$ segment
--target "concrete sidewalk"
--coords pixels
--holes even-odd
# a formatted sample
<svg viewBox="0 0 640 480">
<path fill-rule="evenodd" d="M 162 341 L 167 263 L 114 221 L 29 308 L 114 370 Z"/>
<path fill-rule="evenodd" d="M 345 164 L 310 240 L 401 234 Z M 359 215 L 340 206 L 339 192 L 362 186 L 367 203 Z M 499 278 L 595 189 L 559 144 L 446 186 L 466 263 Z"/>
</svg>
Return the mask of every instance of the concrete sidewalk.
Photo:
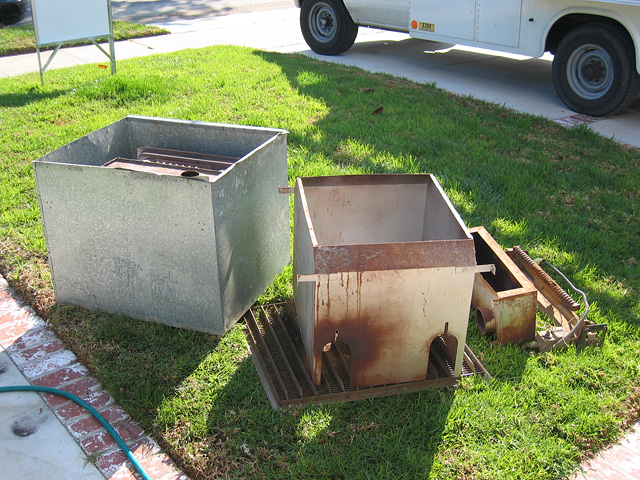
<svg viewBox="0 0 640 480">
<path fill-rule="evenodd" d="M 37 480 L 45 479 L 118 480 L 139 478 L 116 442 L 98 421 L 80 406 L 62 396 L 29 392 L 1 392 L 0 397 L 0 477 L 4 479 Z M 155 480 L 188 480 L 188 478 L 144 431 L 114 400 L 111 396 L 55 335 L 52 329 L 27 306 L 21 302 L 14 291 L 9 288 L 4 278 L 0 275 L 0 387 L 12 387 L 29 385 L 59 389 L 79 397 L 99 412 L 117 432 L 150 477 Z"/>
<path fill-rule="evenodd" d="M 231 44 L 285 53 L 300 53 L 315 58 L 346 65 L 352 65 L 374 72 L 382 72 L 403 77 L 417 82 L 432 83 L 451 92 L 492 102 L 520 112 L 543 116 L 566 126 L 586 123 L 595 131 L 618 142 L 640 148 L 640 101 L 624 112 L 608 118 L 598 118 L 577 114 L 566 108 L 556 95 L 551 78 L 551 58 L 536 59 L 447 44 L 412 39 L 406 34 L 361 28 L 355 45 L 346 53 L 335 57 L 318 55 L 311 51 L 304 41 L 299 28 L 299 9 L 286 9 L 217 17 L 200 20 L 178 21 L 156 24 L 170 31 L 171 35 L 116 42 L 116 60 L 206 46 Z M 50 69 L 89 63 L 108 63 L 108 59 L 94 46 L 62 48 L 50 64 Z M 16 56 L 0 58 L 0 76 L 9 76 L 38 71 L 37 54 Z M 43 64 L 51 53 L 45 52 L 42 56 Z"/>
</svg>

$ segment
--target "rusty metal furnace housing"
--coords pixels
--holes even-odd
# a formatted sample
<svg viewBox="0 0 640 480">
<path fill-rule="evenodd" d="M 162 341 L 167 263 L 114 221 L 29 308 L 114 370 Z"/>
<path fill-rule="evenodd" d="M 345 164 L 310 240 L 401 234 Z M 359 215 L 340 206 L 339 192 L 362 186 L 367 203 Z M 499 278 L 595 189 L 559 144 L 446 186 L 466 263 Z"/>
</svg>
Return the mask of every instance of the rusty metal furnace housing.
<svg viewBox="0 0 640 480">
<path fill-rule="evenodd" d="M 454 377 L 461 376 L 469 312 L 475 272 L 488 270 L 490 266 L 477 267 L 473 239 L 441 187 L 433 175 L 364 175 L 297 178 L 295 189 L 294 236 L 294 294 L 300 328 L 311 376 L 317 386 L 321 381 L 322 351 L 338 341 L 349 346 L 351 365 L 351 385 L 355 387 L 372 386 L 426 379 L 431 343 L 440 335 L 454 363 Z"/>
</svg>

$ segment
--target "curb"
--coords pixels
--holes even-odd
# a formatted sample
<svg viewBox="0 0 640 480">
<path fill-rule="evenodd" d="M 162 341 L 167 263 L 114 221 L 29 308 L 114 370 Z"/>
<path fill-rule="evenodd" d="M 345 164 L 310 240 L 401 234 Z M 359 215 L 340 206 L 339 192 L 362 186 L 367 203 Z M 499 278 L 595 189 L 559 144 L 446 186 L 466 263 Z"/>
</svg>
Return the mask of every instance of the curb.
<svg viewBox="0 0 640 480">
<path fill-rule="evenodd" d="M 640 479 L 640 464 L 637 459 L 640 455 L 640 422 L 636 422 L 634 426 L 616 443 L 599 452 L 596 456 L 582 464 L 579 469 L 569 480 L 627 480 Z"/>
<path fill-rule="evenodd" d="M 173 461 L 115 401 L 70 350 L 66 349 L 47 323 L 19 299 L 17 293 L 9 287 L 5 279 L 0 274 L 0 345 L 32 385 L 57 388 L 78 396 L 95 408 L 115 429 L 129 447 L 150 477 L 157 480 L 189 480 L 188 476 L 178 468 Z M 40 395 L 88 457 L 95 459 L 94 464 L 106 480 L 140 479 L 138 474 L 114 440 L 98 421 L 81 407 L 68 399 L 57 395 L 44 394 Z"/>
</svg>

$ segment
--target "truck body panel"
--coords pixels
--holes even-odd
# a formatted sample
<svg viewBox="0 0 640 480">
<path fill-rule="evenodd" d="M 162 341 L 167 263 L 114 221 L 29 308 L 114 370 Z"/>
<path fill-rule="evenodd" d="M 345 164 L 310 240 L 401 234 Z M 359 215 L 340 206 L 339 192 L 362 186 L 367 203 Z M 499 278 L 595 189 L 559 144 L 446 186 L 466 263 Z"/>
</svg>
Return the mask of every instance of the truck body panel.
<svg viewBox="0 0 640 480">
<path fill-rule="evenodd" d="M 344 4 L 355 23 L 364 26 L 407 32 L 414 38 L 435 41 L 455 43 L 535 57 L 540 57 L 546 51 L 547 38 L 553 26 L 559 21 L 571 15 L 588 15 L 608 19 L 617 23 L 627 30 L 634 43 L 637 70 L 640 74 L 640 0 L 603 1 L 599 0 L 449 0 L 445 2 L 437 0 L 344 0 Z"/>
<path fill-rule="evenodd" d="M 374 26 L 378 28 L 403 31 L 408 32 L 409 22 L 410 0 L 377 0 L 373 2 L 366 0 L 346 0 L 344 3 L 354 22 L 360 25 L 367 26 Z"/>
<path fill-rule="evenodd" d="M 293 0 L 301 9 L 301 29 L 306 42 L 317 53 L 325 55 L 339 55 L 348 50 L 355 41 L 359 25 L 408 33 L 413 38 L 504 52 L 529 57 L 539 57 L 548 51 L 554 55 L 551 73 L 555 90 L 562 101 L 572 110 L 592 116 L 605 116 L 621 112 L 640 97 L 640 0 L 366 0 Z"/>
</svg>

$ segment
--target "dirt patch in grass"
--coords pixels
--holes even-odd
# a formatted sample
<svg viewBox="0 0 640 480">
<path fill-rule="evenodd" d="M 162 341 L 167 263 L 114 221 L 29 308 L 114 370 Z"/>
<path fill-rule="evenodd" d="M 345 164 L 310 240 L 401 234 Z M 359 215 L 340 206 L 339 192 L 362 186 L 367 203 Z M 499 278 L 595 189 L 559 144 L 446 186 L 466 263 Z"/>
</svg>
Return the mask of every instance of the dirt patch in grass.
<svg viewBox="0 0 640 480">
<path fill-rule="evenodd" d="M 55 301 L 51 275 L 46 256 L 28 251 L 18 244 L 7 239 L 2 239 L 0 243 L 0 273 L 8 280 L 24 301 L 34 309 L 39 316 L 47 318 Z"/>
</svg>

